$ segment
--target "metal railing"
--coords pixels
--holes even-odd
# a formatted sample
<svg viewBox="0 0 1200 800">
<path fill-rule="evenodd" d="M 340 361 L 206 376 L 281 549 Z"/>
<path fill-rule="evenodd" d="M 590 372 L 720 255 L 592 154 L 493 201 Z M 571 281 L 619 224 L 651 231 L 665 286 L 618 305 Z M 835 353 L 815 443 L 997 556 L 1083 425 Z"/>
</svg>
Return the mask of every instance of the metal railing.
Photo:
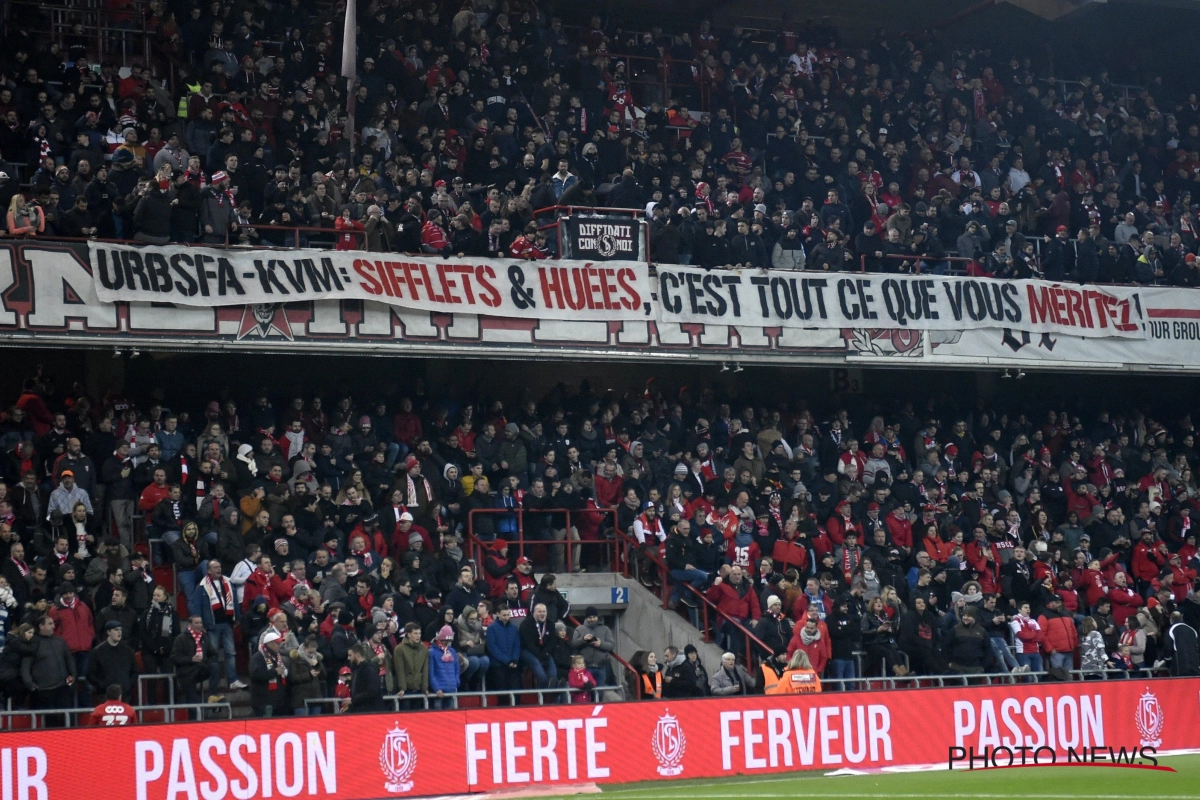
<svg viewBox="0 0 1200 800">
<path fill-rule="evenodd" d="M 467 530 L 471 556 L 482 569 L 487 551 L 493 544 L 479 538 L 475 531 L 476 515 L 516 516 L 516 539 L 497 534 L 496 538 L 516 547 L 518 557 L 528 555 L 536 563 L 550 563 L 569 572 L 576 572 L 585 564 L 607 565 L 607 571 L 617 572 L 616 556 L 618 547 L 613 539 L 605 538 L 586 540 L 569 538 L 579 530 L 571 521 L 585 515 L 597 517 L 597 527 L 601 526 L 610 515 L 615 529 L 616 509 L 540 509 L 532 512 L 519 507 L 474 509 L 469 512 Z M 541 516 L 562 515 L 563 527 L 549 526 L 551 530 L 564 533 L 564 539 L 525 539 L 525 517 L 526 513 Z M 602 551 L 595 560 L 583 559 L 583 548 Z M 551 554 L 550 559 L 542 558 L 548 549 Z M 561 556 L 557 552 L 558 548 L 565 548 Z"/>
<path fill-rule="evenodd" d="M 630 534 L 616 530 L 617 540 L 622 546 L 621 566 L 626 577 L 637 579 L 644 586 L 656 591 L 663 609 L 668 609 L 671 590 L 669 571 L 660 550 L 661 544 L 642 545 Z M 756 668 L 762 652 L 771 653 L 771 649 L 740 621 L 722 611 L 701 592 L 685 582 L 684 589 L 697 599 L 701 625 L 697 626 L 707 643 L 715 640 L 716 626 L 727 624 L 732 630 L 732 635 L 741 637 L 743 646 L 741 654 L 747 669 L 752 673 Z"/>
<path fill-rule="evenodd" d="M 582 691 L 568 687 L 472 691 L 445 693 L 439 699 L 435 693 L 412 693 L 385 695 L 383 701 L 390 704 L 393 712 L 405 710 L 430 710 L 433 700 L 450 700 L 450 709 L 457 709 L 461 698 L 476 698 L 480 701 L 478 707 L 485 708 L 502 705 L 520 705 L 518 698 L 535 697 L 538 705 L 547 705 L 547 698 L 551 698 L 550 704 L 570 702 L 572 693 Z M 325 713 L 341 713 L 343 700 L 336 698 L 311 698 L 304 701 L 307 709 L 315 708 Z M 625 686 L 601 686 L 590 690 L 593 704 L 605 701 L 603 692 L 618 692 L 624 700 Z M 508 704 L 497 703 L 489 704 L 489 700 L 498 700 L 508 699 Z M 421 708 L 413 708 L 413 704 L 419 704 Z"/>
<path fill-rule="evenodd" d="M 665 109 L 675 98 L 684 98 L 689 95 L 698 100 L 700 110 L 709 110 L 712 88 L 709 83 L 700 79 L 703 67 L 700 61 L 683 59 L 677 60 L 668 57 L 663 59 L 627 54 L 608 54 L 606 58 L 612 70 L 616 63 L 624 63 L 627 82 L 637 104 L 645 107 L 657 100 Z M 678 73 L 683 73 L 690 77 L 685 80 L 681 80 Z"/>
<path fill-rule="evenodd" d="M 612 660 L 615 660 L 628 675 L 632 677 L 635 690 L 636 699 L 642 699 L 642 689 L 637 670 L 626 660 L 614 651 L 608 654 Z M 568 615 L 568 621 L 576 628 L 580 626 L 580 621 L 572 615 Z"/>
<path fill-rule="evenodd" d="M 24 29 L 25 34 L 45 35 L 65 48 L 66 36 L 74 37 L 73 24 L 82 23 L 83 33 L 89 40 L 89 57 L 101 63 L 117 59 L 126 65 L 133 59 L 149 67 L 151 31 L 146 27 L 146 13 L 141 3 L 136 3 L 128 9 L 108 9 L 102 4 L 60 2 L 51 4 L 29 0 L 10 0 L 5 5 L 5 18 L 7 22 L 15 12 L 29 12 L 24 16 L 37 16 L 48 20 L 49 29 Z"/>
<path fill-rule="evenodd" d="M 252 247 L 256 250 L 292 250 L 304 247 L 323 249 L 331 249 L 334 239 L 344 234 L 365 238 L 365 231 L 348 230 L 311 226 L 285 226 L 251 223 L 240 227 L 245 230 L 262 231 L 281 231 L 292 236 L 293 244 L 289 246 L 258 242 L 244 244 L 231 241 L 228 231 L 225 236 L 225 242 L 215 244 L 199 242 L 170 242 L 172 246 L 247 248 Z M 0 239 L 19 239 L 29 241 L 40 241 L 102 243 L 140 246 L 153 246 L 145 242 L 130 238 L 124 239 L 115 239 L 94 237 L 38 236 L 25 235 L 21 236 L 13 236 L 0 229 Z M 305 234 L 309 237 L 317 237 L 318 241 L 302 238 Z M 365 251 L 356 247 L 356 251 Z"/>
<path fill-rule="evenodd" d="M 934 265 L 944 263 L 951 264 L 946 274 L 955 275 L 967 275 L 967 269 L 956 270 L 951 266 L 956 263 L 970 264 L 976 260 L 965 257 L 948 255 L 936 258 L 914 254 L 887 254 L 882 258 L 909 262 L 912 266 L 908 274 L 917 275 L 924 274 L 927 265 Z M 859 259 L 859 272 L 866 273 L 866 263 L 867 257 L 864 253 Z"/>
<path fill-rule="evenodd" d="M 1026 673 L 998 672 L 970 674 L 964 673 L 929 675 L 910 674 L 903 676 L 866 676 L 854 678 L 821 678 L 823 688 L 845 691 L 853 690 L 906 689 L 958 687 L 978 685 L 1018 685 L 1028 683 L 1043 682 L 1052 677 L 1047 670 Z M 1141 678 L 1146 679 L 1166 676 L 1166 671 L 1143 667 L 1129 670 L 1119 669 L 1090 670 L 1074 669 L 1067 671 L 1075 680 L 1111 680 Z"/>
<path fill-rule="evenodd" d="M 732 633 L 727 635 L 740 636 L 742 640 L 742 653 L 747 670 L 753 675 L 755 670 L 761 665 L 761 660 L 764 655 L 769 656 L 773 654 L 771 648 L 741 622 L 722 611 L 702 593 L 686 582 L 683 587 L 700 601 L 701 629 L 705 642 L 714 641 L 717 627 L 726 624 L 734 629 Z M 715 624 L 710 624 L 715 616 Z"/>
<path fill-rule="evenodd" d="M 0 730 L 6 731 L 43 729 L 53 727 L 80 727 L 93 714 L 94 708 L 74 708 L 70 709 L 20 709 L 0 711 Z M 195 712 L 202 722 L 220 719 L 232 720 L 232 705 L 226 701 L 217 703 L 175 703 L 167 705 L 147 705 L 134 707 L 138 723 L 155 722 L 182 722 L 173 718 L 178 714 Z M 160 714 L 162 718 L 147 720 L 146 714 Z M 63 722 L 65 725 L 49 725 L 48 722 Z M 28 719 L 29 725 L 15 724 Z"/>
</svg>

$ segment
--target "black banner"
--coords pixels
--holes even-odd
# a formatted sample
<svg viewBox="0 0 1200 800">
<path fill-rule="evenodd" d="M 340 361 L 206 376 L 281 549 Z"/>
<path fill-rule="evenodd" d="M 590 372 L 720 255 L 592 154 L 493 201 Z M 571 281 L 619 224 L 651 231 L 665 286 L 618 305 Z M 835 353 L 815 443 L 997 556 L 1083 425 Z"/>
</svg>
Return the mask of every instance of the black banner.
<svg viewBox="0 0 1200 800">
<path fill-rule="evenodd" d="M 644 224 L 643 220 L 626 217 L 570 216 L 563 220 L 565 235 L 563 258 L 594 260 L 621 260 L 644 261 L 646 257 L 644 250 Z"/>
</svg>

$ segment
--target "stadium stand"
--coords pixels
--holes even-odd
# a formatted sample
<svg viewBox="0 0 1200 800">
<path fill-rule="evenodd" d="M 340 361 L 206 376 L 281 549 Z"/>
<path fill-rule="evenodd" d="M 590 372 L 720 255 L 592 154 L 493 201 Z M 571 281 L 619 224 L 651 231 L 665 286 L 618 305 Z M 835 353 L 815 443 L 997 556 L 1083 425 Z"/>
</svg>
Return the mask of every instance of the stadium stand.
<svg viewBox="0 0 1200 800">
<path fill-rule="evenodd" d="M 890 42 L 882 31 L 862 50 L 844 46 L 828 26 L 785 24 L 780 31 L 664 27 L 642 32 L 568 6 L 478 3 L 371 3 L 361 9 L 354 57 L 342 63 L 342 5 L 262 2 L 241 10 L 131 0 L 96 11 L 49 10 L 17 0 L 10 5 L 0 144 L 8 177 L 0 191 L 10 235 L 270 245 L 538 258 L 556 254 L 555 206 L 605 206 L 643 210 L 652 226 L 651 256 L 661 263 L 789 269 L 948 272 L 1118 283 L 1200 285 L 1191 190 L 1200 176 L 1200 118 L 1193 92 L 1114 85 L 1106 71 L 1067 82 L 1027 53 L 959 52 L 929 32 Z M 353 104 L 341 73 L 356 72 Z"/>
<path fill-rule="evenodd" d="M 148 704 L 220 705 L 249 682 L 253 712 L 279 714 L 332 704 L 439 706 L 447 696 L 530 691 L 564 695 L 578 654 L 590 676 L 569 689 L 670 697 L 758 691 L 802 650 L 828 690 L 875 678 L 893 680 L 1105 678 L 1194 668 L 1163 635 L 1173 621 L 1200 624 L 1196 537 L 1195 428 L 1190 418 L 1122 408 L 1079 415 L 1054 406 L 1009 409 L 938 401 L 902 404 L 860 421 L 839 406 L 817 415 L 803 400 L 782 404 L 654 388 L 598 396 L 584 386 L 510 404 L 489 394 L 434 398 L 425 393 L 363 402 L 342 394 L 202 402 L 58 393 L 48 379 L 30 378 L 0 425 L 6 468 L 0 492 L 4 691 L 14 710 L 80 707 L 113 685 Z M 555 575 L 582 571 L 630 574 L 728 650 L 734 665 L 711 676 L 686 653 L 615 655 L 612 634 L 595 608 L 571 608 L 557 589 Z"/>
<path fill-rule="evenodd" d="M 364 402 L 352 388 L 314 387 L 302 395 L 153 395 L 135 386 L 97 398 L 38 373 L 0 419 L 0 624 L 6 725 L 81 723 L 96 702 L 95 724 L 224 716 L 439 708 L 479 702 L 555 702 L 747 694 L 772 686 L 843 689 L 880 681 L 909 686 L 1193 674 L 1198 656 L 1164 636 L 1173 624 L 1199 627 L 1195 428 L 1188 414 L 1137 405 L 1087 411 L 1034 398 L 1013 407 L 930 398 L 878 401 L 864 420 L 818 400 L 762 401 L 748 384 L 731 397 L 679 387 L 595 394 L 586 386 L 545 396 L 399 391 Z M 104 10 L 10 3 L 0 96 L 0 194 L 10 238 L 295 247 L 542 259 L 560 255 L 554 222 L 565 207 L 620 209 L 648 220 L 651 263 L 819 271 L 915 272 L 1200 287 L 1191 187 L 1200 179 L 1200 111 L 1195 96 L 1089 78 L 1066 84 L 1024 58 L 959 52 L 926 35 L 850 49 L 827 30 L 627 29 L 615 18 L 571 18 L 569 5 L 372 3 L 360 5 L 355 51 L 343 66 L 342 5 L 263 2 L 236 9 L 191 3 L 107 2 Z M 612 571 L 632 578 L 729 654 L 711 674 L 689 648 L 619 655 L 603 614 L 564 603 L 554 576 Z"/>
</svg>

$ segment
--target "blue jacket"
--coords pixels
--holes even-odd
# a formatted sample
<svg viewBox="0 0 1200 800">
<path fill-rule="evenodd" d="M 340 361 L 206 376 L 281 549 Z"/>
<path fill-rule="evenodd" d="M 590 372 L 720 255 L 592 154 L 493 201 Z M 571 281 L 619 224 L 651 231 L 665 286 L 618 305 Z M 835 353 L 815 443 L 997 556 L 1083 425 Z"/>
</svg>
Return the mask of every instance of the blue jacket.
<svg viewBox="0 0 1200 800">
<path fill-rule="evenodd" d="M 490 625 L 487 631 L 486 647 L 489 657 L 495 662 L 501 665 L 507 665 L 511 663 L 519 663 L 521 651 L 519 629 L 517 624 L 510 619 L 506 625 L 497 620 Z"/>
<path fill-rule="evenodd" d="M 447 693 L 457 692 L 459 686 L 460 668 L 457 652 L 451 647 L 447 651 L 452 657 L 451 661 L 442 661 L 443 651 L 435 644 L 429 648 L 429 692 L 441 691 Z"/>
</svg>

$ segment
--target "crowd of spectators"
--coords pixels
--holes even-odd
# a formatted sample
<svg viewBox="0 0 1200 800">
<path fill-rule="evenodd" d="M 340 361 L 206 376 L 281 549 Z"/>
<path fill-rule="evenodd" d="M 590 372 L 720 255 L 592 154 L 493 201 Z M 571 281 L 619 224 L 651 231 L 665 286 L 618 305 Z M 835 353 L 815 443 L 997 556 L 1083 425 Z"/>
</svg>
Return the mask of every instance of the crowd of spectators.
<svg viewBox="0 0 1200 800">
<path fill-rule="evenodd" d="M 551 572 L 536 577 L 531 560 L 498 542 L 481 565 L 465 554 L 465 510 L 494 503 L 486 474 L 460 450 L 457 465 L 444 462 L 445 440 L 422 433 L 448 418 L 422 398 L 402 400 L 393 414 L 383 401 L 360 408 L 348 397 L 324 411 L 320 397 L 273 407 L 265 395 L 242 411 L 233 400 L 210 402 L 196 418 L 155 403 L 143 411 L 124 396 L 59 398 L 52 383 L 34 377 L 0 423 L 4 459 L 0 487 L 0 689 L 21 708 L 80 708 L 115 687 L 115 699 L 134 697 L 139 674 L 174 673 L 182 702 L 220 702 L 223 689 L 249 689 L 256 714 L 307 713 L 307 699 L 336 698 L 338 710 L 383 710 L 383 695 L 409 695 L 408 708 L 443 707 L 450 695 L 486 687 L 489 691 L 520 690 L 527 670 L 535 688 L 559 688 L 571 701 L 590 702 L 598 689 L 613 686 L 613 635 L 594 608 L 570 610 Z M 527 479 L 525 441 L 510 434 L 506 447 L 495 446 L 488 474 L 512 470 Z M 471 430 L 470 411 L 458 431 Z"/>
<path fill-rule="evenodd" d="M 0 483 L 0 688 L 20 706 L 67 708 L 115 685 L 129 698 L 140 673 L 174 672 L 183 698 L 194 701 L 250 685 L 255 713 L 305 713 L 307 699 L 341 698 L 350 710 L 378 709 L 385 693 L 417 708 L 472 689 L 558 688 L 581 700 L 621 679 L 612 664 L 613 634 L 593 608 L 571 610 L 558 590 L 556 571 L 612 569 L 625 540 L 647 586 L 667 581 L 673 609 L 686 614 L 707 601 L 722 613 L 707 615 L 728 660 L 712 677 L 688 650 L 634 656 L 642 695 L 671 697 L 756 691 L 785 674 L 853 680 L 865 675 L 1043 673 L 1058 677 L 1147 667 L 1194 675 L 1198 665 L 1196 432 L 1190 416 L 1156 416 L 1148 410 L 1077 412 L 1060 406 L 999 409 L 982 399 L 967 409 L 945 400 L 889 405 L 858 421 L 836 406 L 820 417 L 805 402 L 769 403 L 683 387 L 667 395 L 653 383 L 625 394 L 559 387 L 541 399 L 436 395 L 418 381 L 395 397 L 258 392 L 245 407 L 228 395 L 193 409 L 186 400 L 66 391 L 41 376 L 33 378 L 0 423 L 4 483 Z M 745 672 L 747 654 L 763 660 L 762 676 Z"/>
<path fill-rule="evenodd" d="M 646 209 L 654 259 L 663 263 L 821 270 L 946 271 L 955 253 L 978 275 L 1199 286 L 1192 190 L 1200 180 L 1200 108 L 1195 93 L 1175 93 L 1159 81 L 1131 91 L 1111 83 L 1107 72 L 1063 84 L 1042 59 L 955 48 L 931 35 L 892 40 L 881 30 L 865 48 L 845 47 L 827 26 L 785 23 L 778 31 L 714 30 L 708 22 L 632 32 L 615 16 L 593 16 L 562 3 L 380 0 L 359 3 L 353 126 L 347 115 L 347 84 L 340 76 L 344 7 L 267 0 L 231 5 L 149 1 L 143 19 L 155 42 L 153 69 L 137 63 L 125 78 L 113 63 L 92 63 L 86 35 L 51 42 L 20 31 L 44 29 L 35 13 L 16 9 L 0 69 L 0 155 L 27 167 L 27 187 L 0 178 L 10 234 L 132 238 L 151 243 L 291 244 L 292 235 L 260 226 L 311 226 L 301 242 L 371 250 L 538 258 L 557 253 L 555 238 L 538 232 L 534 211 L 558 204 Z"/>
</svg>

